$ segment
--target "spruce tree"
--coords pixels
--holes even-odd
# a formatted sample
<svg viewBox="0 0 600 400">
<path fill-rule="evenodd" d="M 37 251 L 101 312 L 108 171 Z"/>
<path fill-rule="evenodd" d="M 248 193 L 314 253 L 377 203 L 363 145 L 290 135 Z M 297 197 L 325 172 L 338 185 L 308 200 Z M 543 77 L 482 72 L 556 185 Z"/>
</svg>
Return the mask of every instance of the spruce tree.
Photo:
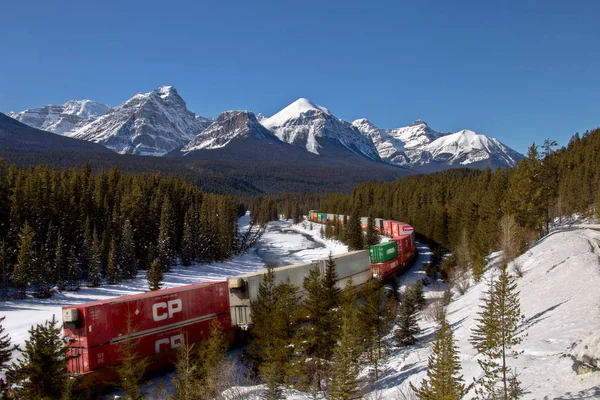
<svg viewBox="0 0 600 400">
<path fill-rule="evenodd" d="M 8 294 L 8 283 L 7 258 L 7 254 L 4 239 L 0 244 L 0 286 L 1 284 L 0 291 L 0 297 L 1 301 L 6 301 Z"/>
<path fill-rule="evenodd" d="M 346 242 L 349 251 L 360 250 L 364 249 L 364 239 L 362 231 L 360 217 L 358 207 L 355 207 L 345 227 L 345 236 Z"/>
<path fill-rule="evenodd" d="M 523 317 L 520 312 L 519 294 L 516 290 L 516 283 L 514 279 L 508 272 L 507 264 L 502 265 L 498 278 L 490 282 L 490 287 L 483 299 L 483 303 L 477 319 L 477 326 L 473 329 L 470 340 L 480 356 L 478 362 L 483 371 L 483 376 L 477 381 L 476 394 L 481 398 L 497 398 L 505 400 L 517 398 L 521 391 L 517 374 L 508 364 L 508 357 L 516 358 L 520 353 L 513 348 L 523 341 L 519 331 L 523 321 Z"/>
<path fill-rule="evenodd" d="M 12 355 L 13 346 L 11 345 L 11 341 L 8 333 L 4 333 L 5 330 L 2 324 L 5 319 L 4 315 L 3 317 L 0 317 L 0 374 L 6 375 Z M 6 398 L 6 391 L 8 388 L 5 380 L 0 379 L 0 398 Z"/>
<path fill-rule="evenodd" d="M 185 214 L 182 240 L 181 259 L 182 265 L 186 266 L 190 266 L 192 262 L 195 258 L 195 251 L 196 253 L 195 244 L 193 226 L 192 222 L 191 207 L 190 210 Z"/>
<path fill-rule="evenodd" d="M 67 363 L 72 357 L 68 355 L 69 348 L 64 343 L 58 323 L 53 315 L 52 321 L 46 321 L 44 325 L 39 324 L 29 330 L 30 337 L 25 342 L 25 346 L 21 358 L 12 364 L 7 376 L 10 381 L 18 385 L 15 390 L 16 399 L 53 399 L 60 398 L 65 382 L 68 378 Z"/>
<path fill-rule="evenodd" d="M 135 328 L 132 324 L 132 315 L 126 315 L 126 330 L 124 340 L 120 345 L 120 355 L 119 360 L 121 364 L 116 368 L 119 378 L 121 388 L 124 390 L 127 400 L 142 400 L 146 397 L 141 393 L 139 385 L 146 369 L 149 364 L 145 357 L 140 358 L 135 349 L 137 342 L 132 336 L 135 332 Z"/>
<path fill-rule="evenodd" d="M 79 266 L 79 262 L 76 256 L 75 250 L 72 245 L 69 250 L 67 261 L 67 275 L 66 279 L 67 281 L 66 286 L 66 290 L 71 291 L 77 291 L 80 287 L 81 271 Z"/>
<path fill-rule="evenodd" d="M 194 351 L 194 346 L 187 343 L 177 349 L 177 360 L 175 364 L 175 374 L 173 379 L 174 393 L 168 398 L 171 400 L 202 400 L 203 386 L 199 374 L 199 360 Z"/>
<path fill-rule="evenodd" d="M 174 258 L 175 232 L 175 224 L 172 207 L 168 197 L 164 200 L 161 214 L 157 250 L 157 258 L 160 267 L 163 272 L 166 272 L 170 270 L 170 266 L 173 262 Z"/>
<path fill-rule="evenodd" d="M 119 270 L 118 259 L 116 248 L 116 244 L 114 238 L 110 241 L 110 246 L 108 256 L 106 271 L 107 284 L 115 284 L 120 281 L 121 273 Z"/>
<path fill-rule="evenodd" d="M 441 321 L 439 330 L 436 335 L 432 351 L 428 363 L 427 378 L 421 381 L 420 388 L 416 389 L 411 383 L 410 386 L 420 400 L 436 400 L 440 399 L 449 400 L 458 400 L 463 398 L 468 390 L 463 382 L 462 375 L 459 375 L 461 368 L 457 345 L 455 343 L 451 327 L 447 321 L 444 314 Z"/>
<path fill-rule="evenodd" d="M 135 278 L 137 275 L 137 262 L 134 237 L 131 223 L 128 218 L 124 223 L 123 228 L 120 257 L 120 265 L 121 263 L 124 278 L 129 279 Z"/>
<path fill-rule="evenodd" d="M 414 295 L 414 291 L 411 286 L 407 286 L 402 300 L 400 306 L 400 311 L 397 322 L 398 326 L 398 329 L 395 333 L 395 338 L 399 346 L 407 346 L 415 344 L 417 340 L 416 336 L 421 332 L 417 321 L 419 310 L 418 300 Z"/>
<path fill-rule="evenodd" d="M 65 280 L 68 268 L 67 267 L 67 260 L 65 259 L 64 250 L 60 233 L 57 237 L 56 247 L 54 257 L 54 267 L 55 275 L 54 279 L 59 290 L 64 290 L 65 286 Z"/>
<path fill-rule="evenodd" d="M 218 319 L 214 319 L 211 323 L 208 338 L 202 342 L 199 352 L 200 365 L 199 366 L 199 371 L 201 379 L 202 391 L 208 398 L 213 398 L 218 395 L 223 388 L 224 390 L 222 377 L 226 353 L 228 347 L 227 342 L 226 335 Z"/>
<path fill-rule="evenodd" d="M 360 398 L 359 394 L 358 381 L 359 366 L 358 361 L 362 351 L 361 340 L 356 328 L 359 322 L 359 318 L 355 309 L 352 294 L 354 289 L 350 286 L 346 285 L 344 296 L 344 300 L 340 308 L 340 314 L 341 324 L 339 340 L 333 351 L 333 358 L 331 374 L 331 380 L 328 385 L 328 398 L 334 400 L 347 400 Z"/>
<path fill-rule="evenodd" d="M 32 270 L 36 270 L 36 264 L 39 262 L 37 253 L 34 247 L 35 243 L 34 241 L 35 233 L 29 224 L 26 221 L 19 234 L 19 240 L 17 262 L 14 268 L 12 279 L 13 286 L 17 291 L 18 296 L 21 298 L 25 298 L 29 280 L 29 276 Z"/>
<path fill-rule="evenodd" d="M 164 277 L 160 264 L 158 260 L 154 260 L 152 263 L 150 268 L 148 272 L 148 276 L 147 281 L 148 279 L 149 289 L 152 291 L 156 291 L 161 289 L 162 283 L 161 283 Z"/>
<path fill-rule="evenodd" d="M 368 223 L 365 237 L 364 242 L 365 240 L 365 248 L 369 248 L 374 245 L 378 244 L 380 242 L 380 238 L 379 233 L 375 224 L 375 219 L 371 211 L 368 216 Z"/>
<path fill-rule="evenodd" d="M 384 338 L 391 327 L 396 311 L 396 303 L 394 297 L 388 298 L 385 291 L 385 287 L 377 279 L 371 279 L 364 287 L 362 291 L 362 300 L 361 305 L 358 309 L 358 325 L 364 348 L 366 351 L 366 361 L 369 366 L 369 371 L 376 382 L 379 379 L 388 351 Z"/>
<path fill-rule="evenodd" d="M 96 287 L 100 286 L 101 282 L 101 254 L 99 241 L 98 236 L 96 231 L 94 230 L 92 242 L 92 247 L 88 254 L 88 258 L 87 260 L 88 264 L 87 279 L 86 286 L 91 287 Z"/>
</svg>

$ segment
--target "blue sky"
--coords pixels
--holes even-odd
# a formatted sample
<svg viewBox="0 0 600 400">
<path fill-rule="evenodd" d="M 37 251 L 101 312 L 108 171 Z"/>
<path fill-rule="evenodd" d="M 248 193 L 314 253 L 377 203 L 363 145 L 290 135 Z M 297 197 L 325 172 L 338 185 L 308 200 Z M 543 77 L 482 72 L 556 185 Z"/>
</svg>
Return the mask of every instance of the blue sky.
<svg viewBox="0 0 600 400">
<path fill-rule="evenodd" d="M 435 130 L 454 131 L 466 128 L 495 137 L 523 153 L 532 142 L 540 143 L 549 136 L 565 146 L 572 134 L 600 126 L 600 1 L 326 1 L 112 1 L 10 1 L 3 2 L 0 40 L 0 111 L 5 112 L 84 98 L 117 105 L 134 95 L 164 85 L 174 85 L 194 113 L 212 117 L 227 109 L 249 109 L 269 116 L 301 96 L 329 108 L 336 116 L 350 121 L 364 116 L 380 127 L 401 127 L 422 118 Z"/>
</svg>

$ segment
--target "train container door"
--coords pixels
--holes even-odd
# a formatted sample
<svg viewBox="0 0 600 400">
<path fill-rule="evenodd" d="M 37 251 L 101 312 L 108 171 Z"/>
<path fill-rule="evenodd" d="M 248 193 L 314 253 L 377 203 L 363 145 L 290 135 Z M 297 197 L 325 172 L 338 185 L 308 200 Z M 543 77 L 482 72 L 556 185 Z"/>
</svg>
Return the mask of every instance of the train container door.
<svg viewBox="0 0 600 400">
<path fill-rule="evenodd" d="M 375 218 L 375 224 L 376 228 L 380 234 L 384 234 L 384 226 L 383 224 L 384 220 L 380 218 Z"/>
<path fill-rule="evenodd" d="M 86 303 L 70 307 L 63 307 L 63 327 L 64 325 L 63 335 L 68 336 L 73 346 L 87 348 L 107 343 L 111 340 L 109 312 L 108 305 L 96 302 L 92 303 Z"/>
<path fill-rule="evenodd" d="M 75 347 L 72 342 L 68 354 L 75 357 L 68 362 L 67 369 L 69 372 L 79 374 L 91 371 L 107 366 L 114 365 L 111 360 L 110 345 L 108 344 L 96 346 L 89 348 Z"/>
</svg>

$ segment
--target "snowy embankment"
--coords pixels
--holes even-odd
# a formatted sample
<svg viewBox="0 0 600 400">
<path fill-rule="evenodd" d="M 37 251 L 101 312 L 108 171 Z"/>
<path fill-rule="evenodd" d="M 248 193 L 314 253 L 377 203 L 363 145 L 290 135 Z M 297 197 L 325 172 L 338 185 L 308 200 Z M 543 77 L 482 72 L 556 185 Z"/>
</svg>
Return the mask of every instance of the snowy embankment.
<svg viewBox="0 0 600 400">
<path fill-rule="evenodd" d="M 517 347 L 524 352 L 515 360 L 509 359 L 509 364 L 516 367 L 525 392 L 523 399 L 600 399 L 600 371 L 579 375 L 573 370 L 574 358 L 580 359 L 585 356 L 600 360 L 600 257 L 600 232 L 580 227 L 560 230 L 549 235 L 514 261 L 522 266 L 523 276 L 517 279 L 522 313 L 525 317 L 523 342 Z M 365 399 L 411 399 L 409 383 L 419 386 L 422 379 L 426 377 L 427 366 L 437 326 L 427 309 L 421 313 L 420 325 L 422 332 L 417 345 L 405 348 L 396 348 L 390 335 L 386 338 L 392 346 L 391 353 L 385 362 L 385 373 L 379 381 L 369 384 L 366 370 L 362 371 L 360 378 L 366 388 Z M 476 359 L 476 352 L 469 342 L 471 331 L 475 326 L 480 304 L 490 277 L 495 276 L 499 253 L 491 255 L 487 272 L 479 283 L 472 285 L 464 295 L 455 294 L 446 312 L 459 348 L 465 383 L 470 383 L 482 374 Z M 407 283 L 425 276 L 421 268 L 423 262 L 429 260 L 431 253 L 425 246 L 418 244 L 419 257 L 411 269 L 400 278 L 401 291 Z M 425 287 L 425 295 L 429 302 L 442 296 L 446 286 L 438 281 Z M 260 386 L 236 388 L 252 399 L 260 399 L 265 387 Z M 286 395 L 289 400 L 310 400 L 313 395 L 292 390 L 285 390 Z M 467 397 L 474 397 L 472 391 Z"/>
<path fill-rule="evenodd" d="M 264 256 L 259 255 L 258 249 L 272 257 L 276 257 L 286 264 L 304 262 L 327 257 L 330 251 L 334 254 L 344 253 L 347 249 L 341 242 L 320 239 L 319 226 L 314 226 L 312 230 L 308 224 L 293 225 L 288 221 L 277 221 L 269 224 L 267 230 L 254 248 L 242 255 L 234 257 L 226 262 L 217 262 L 205 264 L 195 264 L 189 267 L 178 265 L 172 267 L 171 271 L 165 274 L 162 288 L 167 288 L 208 281 L 216 281 L 266 268 Z M 78 292 L 60 292 L 48 299 L 37 299 L 31 298 L 0 303 L 0 316 L 6 317 L 3 323 L 6 332 L 10 335 L 12 343 L 22 345 L 29 336 L 28 331 L 32 325 L 41 324 L 55 316 L 62 326 L 62 307 L 70 305 L 145 292 L 148 288 L 145 271 L 141 271 L 136 279 L 126 281 L 116 285 L 107 285 L 97 288 L 82 287 Z M 249 222 L 249 217 L 241 217 L 240 222 L 240 231 L 245 231 Z"/>
<path fill-rule="evenodd" d="M 522 266 L 523 277 L 517 279 L 522 313 L 525 317 L 523 342 L 517 347 L 524 352 L 515 360 L 510 359 L 509 364 L 516 367 L 525 392 L 524 399 L 585 399 L 600 398 L 600 371 L 577 375 L 573 368 L 574 361 L 571 356 L 600 358 L 600 251 L 597 246 L 600 241 L 600 233 L 587 229 L 567 229 L 553 232 L 514 261 Z M 436 327 L 434 322 L 421 320 L 420 326 L 423 330 L 419 345 L 394 351 L 388 362 L 388 375 L 374 385 L 380 392 L 381 398 L 394 398 L 401 392 L 407 392 L 409 381 L 417 386 L 426 375 L 426 369 Z M 482 280 L 473 286 L 463 295 L 454 294 L 454 299 L 448 307 L 448 319 L 452 326 L 459 349 L 465 382 L 470 383 L 482 373 L 475 358 L 476 352 L 469 342 L 471 331 L 475 326 L 481 298 L 486 290 L 488 279 L 497 272 L 491 265 Z M 430 291 L 430 297 L 436 295 Z"/>
</svg>

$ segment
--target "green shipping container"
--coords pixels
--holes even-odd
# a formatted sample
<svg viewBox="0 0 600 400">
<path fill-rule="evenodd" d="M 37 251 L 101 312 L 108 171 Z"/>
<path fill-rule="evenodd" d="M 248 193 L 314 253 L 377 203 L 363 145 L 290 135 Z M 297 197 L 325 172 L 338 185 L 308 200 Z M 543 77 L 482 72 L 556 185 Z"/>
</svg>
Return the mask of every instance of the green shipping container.
<svg viewBox="0 0 600 400">
<path fill-rule="evenodd" d="M 391 260 L 398 257 L 397 243 L 393 241 L 389 242 L 384 242 L 370 247 L 369 253 L 370 255 L 370 261 L 372 264 L 379 263 L 383 263 Z"/>
<path fill-rule="evenodd" d="M 317 217 L 317 221 L 320 222 L 322 221 L 322 213 L 318 213 Z"/>
</svg>

